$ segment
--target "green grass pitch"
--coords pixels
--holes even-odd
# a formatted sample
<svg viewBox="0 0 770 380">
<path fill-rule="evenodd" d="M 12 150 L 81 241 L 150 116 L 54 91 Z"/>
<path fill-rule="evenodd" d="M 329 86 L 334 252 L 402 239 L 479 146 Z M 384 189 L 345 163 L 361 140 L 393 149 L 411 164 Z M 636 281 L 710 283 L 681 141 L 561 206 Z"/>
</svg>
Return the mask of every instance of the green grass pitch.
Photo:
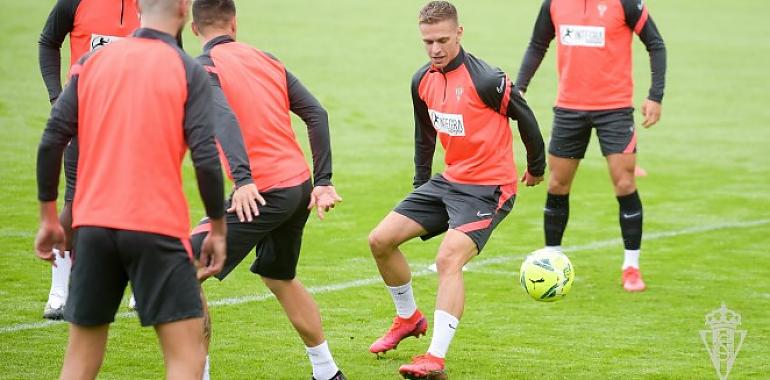
<svg viewBox="0 0 770 380">
<path fill-rule="evenodd" d="M 671 1 L 651 0 L 648 4 L 668 46 L 668 78 L 661 123 L 640 133 L 639 162 L 650 174 L 638 182 L 646 213 L 642 266 L 649 289 L 641 294 L 626 294 L 619 285 L 622 254 L 615 202 L 604 161 L 594 140 L 573 189 L 571 218 L 564 241 L 577 275 L 571 294 L 556 304 L 534 303 L 519 286 L 515 275 L 525 253 L 542 246 L 542 210 L 546 187 L 522 188 L 513 211 L 465 275 L 468 296 L 465 314 L 446 361 L 451 379 L 709 379 L 717 377 L 698 331 L 707 329 L 703 316 L 724 303 L 743 316 L 741 327 L 749 332 L 731 371 L 730 379 L 770 379 L 770 148 L 770 74 L 770 43 L 766 3 L 758 0 Z M 326 334 L 337 361 L 350 379 L 398 379 L 397 367 L 426 350 L 430 339 L 410 339 L 378 361 L 367 350 L 369 344 L 386 329 L 395 311 L 368 252 L 367 233 L 411 189 L 413 126 L 409 86 L 412 73 L 427 60 L 416 28 L 416 14 L 423 1 L 299 0 L 239 1 L 239 39 L 277 55 L 318 97 L 330 113 L 334 153 L 334 181 L 345 202 L 321 222 L 314 219 L 308 224 L 298 276 L 314 293 L 323 315 Z M 46 323 L 40 318 L 50 282 L 49 266 L 33 257 L 32 245 L 38 217 L 34 169 L 36 148 L 50 108 L 37 65 L 37 38 L 53 1 L 0 1 L 0 170 L 2 223 L 0 230 L 0 379 L 49 379 L 58 376 L 67 336 L 66 323 Z M 300 341 L 276 301 L 258 279 L 241 266 L 227 281 L 205 283 L 213 314 L 212 377 L 218 379 L 310 379 L 310 365 Z M 467 50 L 515 75 L 541 1 L 456 0 L 466 32 L 463 42 Z M 161 379 L 163 364 L 152 329 L 141 329 L 132 314 L 123 309 L 112 329 L 101 379 Z M 432 261 L 439 241 L 408 243 L 404 248 L 416 274 L 414 281 L 418 305 L 432 316 L 437 278 L 423 269 Z M 530 87 L 528 98 L 548 138 L 555 92 L 555 44 Z M 635 38 L 636 105 L 640 105 L 649 84 L 649 65 L 643 45 Z M 193 219 L 203 215 L 188 163 L 184 170 Z M 201 50 L 188 29 L 184 45 L 193 56 Z M 524 166 L 523 146 L 516 144 L 519 168 Z M 295 128 L 305 140 L 304 126 L 295 118 Z"/>
</svg>

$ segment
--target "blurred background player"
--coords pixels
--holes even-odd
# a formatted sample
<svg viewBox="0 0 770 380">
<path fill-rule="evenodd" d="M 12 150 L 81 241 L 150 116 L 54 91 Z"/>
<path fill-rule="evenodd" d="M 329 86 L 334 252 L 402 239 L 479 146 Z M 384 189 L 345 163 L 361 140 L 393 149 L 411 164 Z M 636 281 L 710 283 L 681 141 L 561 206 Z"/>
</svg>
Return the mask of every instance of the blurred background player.
<svg viewBox="0 0 770 380">
<path fill-rule="evenodd" d="M 341 201 L 331 182 L 332 163 L 328 119 L 327 113 L 313 95 L 272 55 L 236 41 L 236 9 L 233 0 L 196 0 L 193 4 L 193 32 L 202 41 L 204 53 L 198 58 L 209 73 L 217 94 L 223 93 L 237 118 L 246 147 L 255 183 L 262 194 L 253 194 L 251 208 L 231 207 L 226 217 L 228 226 L 228 258 L 223 270 L 217 277 L 222 280 L 256 247 L 256 258 L 250 270 L 259 275 L 278 300 L 304 343 L 312 366 L 313 378 L 320 380 L 341 380 L 345 378 L 333 359 L 323 332 L 319 310 L 313 299 L 299 280 L 295 278 L 304 227 L 312 207 L 316 207 L 319 218 L 323 219 L 324 213 Z M 307 125 L 314 166 L 313 181 L 302 151 L 292 129 L 290 112 L 299 115 Z M 209 221 L 205 219 L 192 233 L 193 247 L 196 251 L 209 228 Z M 233 200 L 249 189 L 239 188 L 233 193 Z M 223 146 L 224 156 L 236 154 Z"/>
<path fill-rule="evenodd" d="M 200 276 L 205 277 L 219 272 L 224 262 L 226 226 L 224 222 L 223 181 L 214 138 L 211 114 L 212 93 L 208 78 L 202 67 L 178 48 L 174 36 L 181 30 L 189 15 L 189 0 L 140 0 L 141 26 L 132 36 L 81 58 L 71 69 L 71 80 L 54 106 L 38 151 L 38 196 L 41 203 L 41 225 L 35 243 L 37 256 L 45 260 L 54 261 L 53 245 L 62 242 L 64 234 L 56 213 L 56 200 L 62 153 L 68 141 L 77 134 L 82 148 L 77 168 L 81 176 L 73 205 L 76 251 L 65 318 L 70 322 L 70 336 L 61 374 L 61 379 L 94 379 L 103 360 L 109 330 L 129 280 L 137 300 L 137 312 L 143 326 L 154 326 L 163 352 L 167 379 L 201 379 L 205 359 L 205 348 L 201 334 L 203 323 L 200 290 L 188 237 L 189 215 L 182 187 L 181 167 L 188 145 L 196 172 L 199 190 L 213 229 L 202 244 Z"/>
<path fill-rule="evenodd" d="M 49 15 L 39 39 L 39 66 L 52 106 L 62 91 L 61 70 L 61 47 L 67 35 L 70 35 L 70 65 L 74 64 L 85 54 L 130 34 L 139 26 L 139 16 L 135 0 L 58 0 Z M 63 242 L 54 249 L 56 259 L 52 269 L 51 287 L 43 316 L 49 319 L 62 319 L 66 302 L 71 264 L 70 255 L 73 240 L 72 231 L 72 202 L 75 188 L 77 157 L 77 138 L 74 137 L 65 150 L 64 158 L 66 189 L 60 220 L 65 233 Z"/>
<path fill-rule="evenodd" d="M 523 93 L 541 63 L 551 41 L 557 36 L 559 85 L 549 148 L 549 165 L 551 169 L 544 215 L 545 249 L 561 251 L 562 238 L 569 218 L 569 194 L 576 171 L 589 143 L 592 127 L 596 130 L 602 153 L 606 158 L 619 206 L 619 219 L 626 257 L 622 266 L 622 283 L 625 290 L 632 292 L 643 291 L 646 287 L 639 270 L 639 259 L 642 236 L 643 211 L 635 180 L 637 133 L 633 121 L 632 38 L 635 32 L 649 51 L 652 80 L 648 95 L 641 108 L 644 119 L 642 126 L 647 128 L 659 121 L 665 82 L 666 56 L 665 46 L 643 0 L 580 1 L 576 0 L 545 0 L 535 23 L 533 34 L 522 62 L 516 83 Z"/>
<path fill-rule="evenodd" d="M 405 377 L 415 379 L 442 379 L 446 377 L 444 359 L 463 312 L 465 299 L 462 267 L 483 249 L 493 230 L 511 211 L 517 190 L 517 177 L 512 144 L 512 134 L 508 118 L 518 120 L 518 129 L 527 151 L 528 168 L 521 181 L 532 187 L 541 182 L 545 167 L 544 143 L 534 114 L 504 72 L 465 52 L 460 43 L 463 33 L 455 7 L 447 1 L 431 1 L 419 12 L 419 28 L 430 62 L 417 71 L 411 83 L 415 123 L 415 188 L 370 234 L 369 243 L 379 271 L 393 299 L 397 314 L 389 331 L 371 345 L 370 352 L 378 354 L 395 348 L 403 338 L 426 334 L 427 320 L 417 308 L 412 288 L 410 267 L 398 246 L 413 238 L 420 237 L 425 240 L 447 231 L 436 258 L 439 281 L 432 340 L 426 354 L 415 357 L 412 363 L 400 366 L 399 372 Z M 445 172 L 431 177 L 431 170 L 437 134 L 445 150 Z"/>
</svg>

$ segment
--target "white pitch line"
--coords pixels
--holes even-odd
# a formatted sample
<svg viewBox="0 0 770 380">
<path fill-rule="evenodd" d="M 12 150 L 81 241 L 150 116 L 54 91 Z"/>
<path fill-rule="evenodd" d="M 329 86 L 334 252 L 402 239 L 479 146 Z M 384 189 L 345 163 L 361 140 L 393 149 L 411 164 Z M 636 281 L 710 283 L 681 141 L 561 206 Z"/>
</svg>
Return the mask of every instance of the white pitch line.
<svg viewBox="0 0 770 380">
<path fill-rule="evenodd" d="M 747 228 L 770 224 L 770 219 L 762 219 L 753 221 L 735 222 L 685 228 L 680 230 L 648 233 L 644 237 L 644 241 L 648 241 L 699 233 L 734 228 Z M 380 284 L 382 280 L 379 276 L 323 286 L 314 286 L 306 289 L 312 294 L 320 294 L 344 290 L 376 284 Z M 265 293 L 257 295 L 227 298 L 208 302 L 210 307 L 229 306 L 263 301 L 274 297 L 272 293 Z M 62 321 L 43 321 L 39 322 L 18 324 L 0 327 L 0 334 L 5 334 L 28 330 L 40 329 L 66 323 Z M 496 264 L 505 263 L 525 257 L 527 253 L 483 258 L 479 258 L 466 266 L 470 270 Z M 597 249 L 620 244 L 621 239 L 610 239 L 583 245 L 568 247 L 563 248 L 565 252 L 573 252 Z M 435 273 L 427 269 L 412 272 L 412 277 L 420 277 Z M 135 317 L 135 312 L 121 312 L 116 315 L 116 319 Z"/>
</svg>

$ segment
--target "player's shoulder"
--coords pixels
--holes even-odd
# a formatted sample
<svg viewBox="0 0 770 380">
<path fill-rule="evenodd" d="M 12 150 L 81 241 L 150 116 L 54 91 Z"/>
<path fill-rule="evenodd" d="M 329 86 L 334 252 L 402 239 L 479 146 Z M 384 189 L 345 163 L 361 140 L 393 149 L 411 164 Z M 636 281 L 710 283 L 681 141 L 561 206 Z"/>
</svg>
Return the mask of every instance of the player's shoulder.
<svg viewBox="0 0 770 380">
<path fill-rule="evenodd" d="M 492 65 L 470 53 L 466 53 L 465 62 L 466 68 L 468 71 L 475 86 L 479 92 L 484 92 L 494 90 L 500 86 L 501 81 L 505 82 L 506 75 L 504 71 L 498 67 Z"/>
<path fill-rule="evenodd" d="M 411 83 L 413 88 L 417 88 L 422 80 L 430 69 L 431 68 L 431 64 L 430 63 L 426 63 L 417 70 L 414 74 L 412 78 Z"/>
<path fill-rule="evenodd" d="M 618 0 L 622 6 L 626 14 L 630 14 L 642 12 L 645 6 L 645 0 Z"/>
</svg>

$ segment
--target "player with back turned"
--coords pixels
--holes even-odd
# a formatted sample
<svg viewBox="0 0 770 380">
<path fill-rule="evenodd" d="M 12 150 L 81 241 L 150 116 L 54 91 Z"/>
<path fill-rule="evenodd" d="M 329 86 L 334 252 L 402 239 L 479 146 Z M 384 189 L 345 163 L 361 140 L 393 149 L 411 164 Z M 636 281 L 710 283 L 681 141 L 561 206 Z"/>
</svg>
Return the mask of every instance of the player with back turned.
<svg viewBox="0 0 770 380">
<path fill-rule="evenodd" d="M 35 241 L 36 254 L 42 259 L 53 260 L 52 247 L 63 239 L 63 231 L 56 214 L 57 187 L 63 150 L 70 139 L 77 134 L 81 147 L 78 163 L 80 178 L 73 205 L 76 250 L 65 317 L 70 323 L 70 334 L 61 375 L 61 379 L 94 379 L 103 360 L 110 325 L 113 321 L 128 282 L 132 285 L 137 302 L 136 309 L 142 326 L 153 326 L 159 338 L 168 379 L 201 379 L 205 359 L 202 308 L 197 274 L 206 277 L 220 272 L 225 258 L 225 237 L 223 180 L 214 136 L 213 99 L 208 77 L 201 66 L 179 49 L 175 38 L 189 16 L 190 0 L 138 0 L 142 25 L 133 35 L 85 56 L 72 66 L 70 80 L 54 106 L 39 147 L 37 164 L 38 196 L 41 203 L 41 225 Z M 189 240 L 189 214 L 182 187 L 181 165 L 189 146 L 199 188 L 212 228 L 201 248 L 202 268 L 196 273 Z"/>
</svg>

